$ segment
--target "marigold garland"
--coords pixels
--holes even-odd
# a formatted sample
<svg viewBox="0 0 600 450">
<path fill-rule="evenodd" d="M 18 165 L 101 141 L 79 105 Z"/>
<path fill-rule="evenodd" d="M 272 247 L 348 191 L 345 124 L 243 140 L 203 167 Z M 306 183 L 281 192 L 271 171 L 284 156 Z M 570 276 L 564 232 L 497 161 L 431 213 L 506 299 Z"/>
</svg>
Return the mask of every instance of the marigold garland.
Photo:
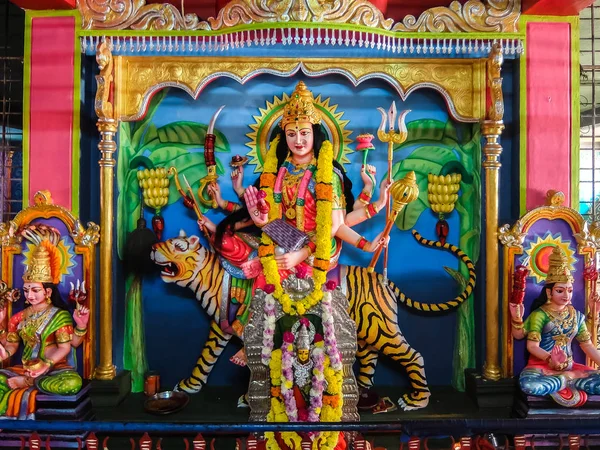
<svg viewBox="0 0 600 450">
<path fill-rule="evenodd" d="M 342 371 L 336 371 L 331 368 L 329 357 L 325 356 L 324 375 L 327 386 L 326 390 L 328 394 L 323 396 L 323 404 L 319 417 L 321 422 L 337 422 L 341 421 L 343 403 L 342 386 L 343 382 Z M 282 397 L 272 397 L 270 410 L 267 416 L 267 422 L 289 422 L 285 409 L 285 405 Z M 312 450 L 332 450 L 338 444 L 339 432 L 323 432 L 313 441 Z M 281 384 L 282 366 L 282 349 L 273 350 L 269 366 L 272 386 Z M 302 439 L 296 432 L 280 432 L 281 437 L 286 445 L 293 449 L 299 449 Z M 280 450 L 273 432 L 266 432 L 267 450 Z"/>
<path fill-rule="evenodd" d="M 262 265 L 266 283 L 274 285 L 275 289 L 273 295 L 281 305 L 284 313 L 292 315 L 303 315 L 311 308 L 319 303 L 323 296 L 322 287 L 325 282 L 331 254 L 331 230 L 332 226 L 333 198 L 332 180 L 333 174 L 333 148 L 331 142 L 325 140 L 321 147 L 317 163 L 316 179 L 317 183 L 316 246 L 314 254 L 315 260 L 312 277 L 315 285 L 314 290 L 305 298 L 295 301 L 283 290 L 277 264 L 274 257 L 274 242 L 263 232 L 259 254 Z M 260 179 L 261 188 L 266 194 L 266 201 L 271 205 L 268 216 L 269 222 L 282 217 L 281 204 L 274 201 L 273 192 L 275 181 L 275 174 L 277 170 L 276 139 L 272 143 L 266 156 L 263 173 Z"/>
</svg>

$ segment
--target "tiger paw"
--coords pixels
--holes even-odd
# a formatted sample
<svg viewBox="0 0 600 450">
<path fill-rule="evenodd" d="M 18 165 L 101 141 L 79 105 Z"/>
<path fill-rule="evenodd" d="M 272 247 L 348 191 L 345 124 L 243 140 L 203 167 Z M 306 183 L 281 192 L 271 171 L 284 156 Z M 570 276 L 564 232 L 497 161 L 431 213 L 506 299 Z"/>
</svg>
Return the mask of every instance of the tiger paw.
<svg viewBox="0 0 600 450">
<path fill-rule="evenodd" d="M 423 408 L 427 406 L 429 402 L 430 393 L 427 389 L 427 391 L 420 391 L 402 395 L 398 400 L 398 404 L 402 410 L 407 411 L 415 410 Z"/>
</svg>

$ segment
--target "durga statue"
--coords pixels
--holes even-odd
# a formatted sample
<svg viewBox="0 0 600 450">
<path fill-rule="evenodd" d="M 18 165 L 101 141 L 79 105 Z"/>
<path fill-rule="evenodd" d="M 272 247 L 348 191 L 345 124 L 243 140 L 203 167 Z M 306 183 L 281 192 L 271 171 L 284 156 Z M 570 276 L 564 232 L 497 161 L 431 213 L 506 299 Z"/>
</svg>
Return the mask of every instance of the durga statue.
<svg viewBox="0 0 600 450">
<path fill-rule="evenodd" d="M 221 207 L 231 213 L 217 226 L 205 217 L 200 220 L 198 225 L 209 230 L 211 243 L 220 256 L 221 261 L 251 283 L 251 293 L 237 313 L 235 330 L 239 335 L 247 324 L 250 310 L 260 318 L 263 331 L 261 361 L 270 374 L 270 409 L 266 420 L 273 422 L 339 422 L 342 418 L 343 395 L 342 386 L 344 377 L 351 377 L 357 389 L 351 368 L 345 375 L 337 341 L 338 313 L 348 317 L 346 298 L 337 287 L 339 280 L 336 270 L 343 242 L 372 253 L 388 241 L 381 233 L 370 242 L 351 228 L 375 216 L 388 202 L 390 182 L 382 182 L 379 199 L 371 201 L 373 183 L 366 185 L 356 202 L 351 191 L 352 185 L 343 168 L 335 159 L 333 147 L 321 126 L 321 115 L 315 106 L 313 96 L 304 83 L 300 81 L 284 109 L 277 136 L 273 139 L 264 161 L 263 171 L 256 183 L 244 190 L 241 186 L 242 169 L 236 169 L 232 174 L 234 191 L 241 195 L 242 205 L 224 201 L 216 183 L 209 186 L 209 192 Z M 343 443 L 343 434 L 334 432 L 302 436 L 296 433 L 266 433 L 269 448 L 287 447 L 294 448 L 303 440 L 311 439 L 313 448 L 331 449 Z M 374 170 L 369 166 L 362 166 L 363 181 L 371 180 Z M 340 309 L 332 306 L 336 296 L 341 296 L 346 303 Z M 264 299 L 261 312 L 255 309 L 254 303 L 259 295 Z M 354 343 L 356 349 L 356 329 L 350 319 Z"/>
</svg>

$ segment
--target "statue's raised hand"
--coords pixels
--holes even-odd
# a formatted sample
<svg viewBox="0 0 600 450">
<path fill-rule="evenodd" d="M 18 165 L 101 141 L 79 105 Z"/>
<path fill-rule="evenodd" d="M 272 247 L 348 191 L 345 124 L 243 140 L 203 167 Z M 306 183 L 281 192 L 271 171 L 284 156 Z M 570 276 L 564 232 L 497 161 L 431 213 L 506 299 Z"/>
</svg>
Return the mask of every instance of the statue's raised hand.
<svg viewBox="0 0 600 450">
<path fill-rule="evenodd" d="M 80 306 L 73 312 L 73 319 L 76 324 L 77 328 L 81 330 L 86 330 L 89 320 L 89 316 L 90 310 L 85 306 Z"/>
<path fill-rule="evenodd" d="M 522 303 L 509 303 L 509 311 L 511 315 L 511 321 L 514 323 L 523 323 L 524 307 Z"/>
<path fill-rule="evenodd" d="M 361 168 L 360 175 L 363 182 L 365 191 L 372 191 L 375 181 L 376 170 L 375 166 L 371 165 L 362 165 Z"/>
<path fill-rule="evenodd" d="M 217 202 L 217 204 L 221 209 L 225 209 L 227 204 L 227 202 L 223 199 L 221 194 L 220 187 L 217 182 L 211 182 L 207 187 L 208 195 Z"/>
<path fill-rule="evenodd" d="M 232 170 L 231 176 L 232 182 L 232 186 L 239 198 L 244 194 L 243 181 L 244 175 L 244 171 L 243 166 L 239 166 Z"/>
<path fill-rule="evenodd" d="M 566 353 L 559 345 L 555 345 L 550 353 L 550 358 L 549 365 L 551 369 L 558 370 L 565 370 L 567 365 L 568 358 Z"/>
<path fill-rule="evenodd" d="M 264 226 L 268 221 L 269 204 L 265 201 L 263 196 L 259 195 L 259 191 L 253 186 L 249 186 L 244 193 L 244 199 L 251 218 L 256 225 L 260 227 Z"/>
<path fill-rule="evenodd" d="M 85 281 L 81 282 L 78 279 L 76 286 L 71 282 L 70 284 L 71 288 L 69 292 L 69 296 L 68 297 L 70 301 L 75 302 L 75 308 L 77 309 L 82 304 L 84 304 L 87 299 L 87 293 L 85 287 Z"/>
</svg>

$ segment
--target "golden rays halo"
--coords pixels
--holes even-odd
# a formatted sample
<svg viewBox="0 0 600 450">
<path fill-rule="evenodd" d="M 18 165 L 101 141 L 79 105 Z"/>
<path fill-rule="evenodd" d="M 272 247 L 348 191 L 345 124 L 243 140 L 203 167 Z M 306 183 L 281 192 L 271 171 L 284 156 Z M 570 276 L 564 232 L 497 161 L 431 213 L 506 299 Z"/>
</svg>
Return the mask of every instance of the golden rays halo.
<svg viewBox="0 0 600 450">
<path fill-rule="evenodd" d="M 530 241 L 520 262 L 529 269 L 529 276 L 533 277 L 536 283 L 540 284 L 544 282 L 546 278 L 548 269 L 550 255 L 556 245 L 563 250 L 567 257 L 570 271 L 575 270 L 574 264 L 578 261 L 575 255 L 575 250 L 571 249 L 569 241 L 562 240 L 560 234 L 554 236 L 549 231 L 542 237 L 538 235 Z"/>
<path fill-rule="evenodd" d="M 249 125 L 253 131 L 245 135 L 252 140 L 245 145 L 251 149 L 247 155 L 250 159 L 250 163 L 256 165 L 254 173 L 261 172 L 266 154 L 268 150 L 270 139 L 283 114 L 285 104 L 291 99 L 287 93 L 283 93 L 281 99 L 275 96 L 272 102 L 266 101 L 266 108 L 259 108 L 260 115 L 253 116 L 255 123 Z M 350 120 L 342 120 L 343 112 L 337 112 L 338 105 L 330 105 L 330 98 L 322 100 L 320 94 L 314 101 L 315 108 L 322 114 L 322 123 L 332 143 L 336 160 L 342 164 L 349 163 L 347 155 L 353 152 L 348 146 L 354 141 L 349 137 L 353 131 L 345 128 Z"/>
<path fill-rule="evenodd" d="M 60 275 L 59 284 L 63 282 L 65 276 L 73 275 L 73 269 L 76 265 L 75 255 L 73 245 L 63 237 L 60 240 L 56 246 L 59 263 L 58 266 L 58 270 Z M 25 268 L 29 265 L 31 257 L 37 245 L 31 242 L 27 242 L 25 251 L 23 253 L 23 264 Z"/>
</svg>

